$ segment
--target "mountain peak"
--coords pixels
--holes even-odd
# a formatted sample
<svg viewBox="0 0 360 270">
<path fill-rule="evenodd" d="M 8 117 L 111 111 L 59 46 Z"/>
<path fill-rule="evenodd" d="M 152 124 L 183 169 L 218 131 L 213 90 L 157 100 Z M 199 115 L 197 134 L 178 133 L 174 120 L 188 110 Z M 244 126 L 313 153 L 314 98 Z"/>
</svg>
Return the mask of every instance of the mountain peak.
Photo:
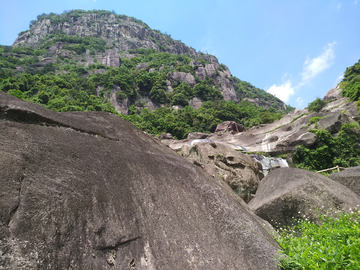
<svg viewBox="0 0 360 270">
<path fill-rule="evenodd" d="M 82 10 L 73 10 L 59 15 L 54 13 L 37 15 L 37 20 L 31 21 L 29 30 L 20 33 L 20 34 L 12 46 L 23 45 L 34 47 L 38 47 L 51 40 L 51 35 L 66 35 L 72 37 L 85 38 L 83 37 L 99 38 L 105 41 L 108 48 L 114 49 L 124 52 L 131 50 L 142 48 L 147 49 L 154 49 L 155 51 L 172 53 L 177 54 L 185 54 L 189 56 L 197 58 L 202 56 L 202 53 L 197 53 L 195 49 L 187 46 L 179 40 L 172 39 L 170 35 L 157 30 L 153 30 L 145 23 L 137 19 L 123 15 L 118 15 L 112 12 L 103 10 L 84 11 Z"/>
</svg>

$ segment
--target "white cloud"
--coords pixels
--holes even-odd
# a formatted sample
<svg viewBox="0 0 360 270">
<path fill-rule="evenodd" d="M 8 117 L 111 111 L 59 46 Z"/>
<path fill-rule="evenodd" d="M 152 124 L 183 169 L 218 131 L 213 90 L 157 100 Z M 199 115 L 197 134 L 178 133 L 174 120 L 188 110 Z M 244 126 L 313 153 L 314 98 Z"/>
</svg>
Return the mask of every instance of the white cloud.
<svg viewBox="0 0 360 270">
<path fill-rule="evenodd" d="M 290 96 L 291 96 L 295 93 L 291 83 L 289 80 L 279 86 L 275 85 L 275 84 L 268 89 L 267 92 L 277 97 L 283 101 L 286 102 L 288 101 Z"/>
<path fill-rule="evenodd" d="M 355 6 L 358 2 L 358 0 L 355 0 L 354 2 Z"/>
<path fill-rule="evenodd" d="M 344 73 L 342 73 L 336 78 L 335 82 L 335 86 L 339 84 L 342 80 L 344 77 Z"/>
<path fill-rule="evenodd" d="M 325 48 L 325 50 L 322 54 L 315 58 L 311 59 L 308 58 L 305 62 L 304 65 L 303 73 L 301 73 L 302 77 L 302 81 L 299 85 L 303 85 L 307 83 L 312 79 L 322 72 L 329 68 L 331 65 L 331 60 L 335 57 L 334 50 L 334 46 L 337 42 L 335 42 L 328 44 Z"/>
<path fill-rule="evenodd" d="M 342 5 L 342 3 L 341 3 L 337 5 L 337 8 L 339 11 Z"/>
<path fill-rule="evenodd" d="M 304 99 L 300 97 L 299 97 L 296 99 L 297 107 L 297 108 L 301 107 L 302 103 L 303 105 Z"/>
</svg>

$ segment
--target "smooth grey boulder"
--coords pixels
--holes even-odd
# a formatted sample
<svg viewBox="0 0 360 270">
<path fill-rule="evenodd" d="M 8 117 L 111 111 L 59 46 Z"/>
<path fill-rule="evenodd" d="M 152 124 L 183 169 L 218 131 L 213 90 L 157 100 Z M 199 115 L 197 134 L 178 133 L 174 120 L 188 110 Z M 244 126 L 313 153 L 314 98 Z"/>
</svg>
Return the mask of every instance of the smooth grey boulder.
<svg viewBox="0 0 360 270">
<path fill-rule="evenodd" d="M 210 175 L 214 177 L 219 177 L 225 181 L 239 197 L 241 197 L 246 203 L 249 202 L 256 191 L 260 180 L 264 177 L 261 164 L 249 156 L 235 150 L 224 144 L 210 142 L 204 143 L 198 140 L 200 142 L 193 145 L 183 145 L 181 149 L 181 155 L 195 164 L 201 167 Z"/>
<path fill-rule="evenodd" d="M 175 81 L 186 82 L 190 87 L 194 87 L 196 83 L 195 80 L 194 76 L 192 74 L 184 72 L 172 72 L 174 73 L 169 72 L 167 75 L 167 79 L 171 81 Z"/>
<path fill-rule="evenodd" d="M 266 222 L 249 212 L 247 207 L 222 180 L 208 176 L 203 169 L 188 162 L 157 140 L 146 134 L 121 118 L 104 112 L 78 112 L 56 113 L 0 92 L 0 268 L 7 269 L 189 269 L 277 269 L 278 246 L 263 226 Z"/>
<path fill-rule="evenodd" d="M 328 101 L 336 99 L 339 99 L 343 97 L 343 95 L 341 93 L 342 89 L 337 86 L 333 88 L 328 91 L 323 98 L 323 100 Z"/>
<path fill-rule="evenodd" d="M 291 226 L 295 219 L 307 219 L 318 223 L 320 214 L 325 214 L 334 215 L 338 211 L 348 211 L 360 204 L 360 197 L 346 187 L 320 174 L 301 169 L 291 168 L 280 168 L 271 172 L 261 181 L 254 197 L 248 205 L 258 216 L 270 222 L 274 227 L 283 226 Z"/>
<path fill-rule="evenodd" d="M 329 176 L 329 178 L 345 186 L 351 190 L 359 196 L 360 196 L 360 166 L 358 166 L 354 167 L 348 168 L 340 172 L 334 173 Z"/>
<path fill-rule="evenodd" d="M 245 130 L 244 126 L 233 121 L 226 121 L 217 125 L 215 132 L 230 132 L 234 134 L 237 133 L 245 131 Z"/>
<path fill-rule="evenodd" d="M 160 135 L 159 138 L 160 140 L 165 139 L 174 139 L 174 138 L 171 133 L 164 133 Z"/>
</svg>

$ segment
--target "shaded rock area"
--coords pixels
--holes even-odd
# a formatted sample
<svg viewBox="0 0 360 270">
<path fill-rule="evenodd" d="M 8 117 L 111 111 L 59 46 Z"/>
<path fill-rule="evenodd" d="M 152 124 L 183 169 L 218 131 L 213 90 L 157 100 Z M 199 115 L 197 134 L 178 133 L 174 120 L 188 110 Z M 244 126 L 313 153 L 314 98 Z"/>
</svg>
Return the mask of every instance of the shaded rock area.
<svg viewBox="0 0 360 270">
<path fill-rule="evenodd" d="M 334 173 L 329 176 L 329 178 L 345 186 L 351 190 L 359 196 L 360 196 L 360 165 L 356 167 L 348 168 L 340 172 Z"/>
<path fill-rule="evenodd" d="M 4 269 L 244 269 L 280 269 L 275 258 L 279 247 L 262 225 L 267 223 L 249 212 L 247 207 L 222 180 L 208 176 L 203 169 L 188 162 L 158 141 L 119 117 L 105 112 L 78 112 L 56 113 L 0 92 L 0 267 Z M 232 160 L 228 156 L 226 162 L 236 164 L 236 157 Z"/>
<path fill-rule="evenodd" d="M 254 197 L 248 205 L 258 216 L 268 221 L 275 227 L 292 225 L 294 218 L 299 219 L 303 219 L 307 218 L 314 222 L 318 222 L 319 214 L 325 214 L 334 215 L 337 210 L 348 212 L 350 208 L 353 208 L 360 204 L 360 197 L 343 185 L 328 178 L 320 174 L 305 170 L 292 168 L 281 168 L 271 172 L 261 181 Z"/>
<path fill-rule="evenodd" d="M 253 159 L 249 156 L 237 151 L 235 151 L 231 148 L 223 144 L 209 143 L 200 143 L 202 139 L 198 139 L 200 142 L 193 145 L 184 145 L 181 149 L 181 155 L 191 161 L 195 164 L 203 168 L 206 172 L 214 177 L 220 177 L 231 187 L 234 192 L 246 202 L 249 202 L 256 191 L 260 180 L 264 177 L 262 170 L 261 164 Z"/>
<path fill-rule="evenodd" d="M 215 132 L 222 132 L 220 131 L 226 132 L 230 132 L 234 134 L 237 133 L 245 131 L 245 130 L 244 126 L 233 121 L 226 121 L 218 125 L 217 126 Z"/>
<path fill-rule="evenodd" d="M 160 135 L 159 138 L 160 140 L 165 139 L 174 139 L 174 138 L 171 133 L 164 133 Z"/>
</svg>

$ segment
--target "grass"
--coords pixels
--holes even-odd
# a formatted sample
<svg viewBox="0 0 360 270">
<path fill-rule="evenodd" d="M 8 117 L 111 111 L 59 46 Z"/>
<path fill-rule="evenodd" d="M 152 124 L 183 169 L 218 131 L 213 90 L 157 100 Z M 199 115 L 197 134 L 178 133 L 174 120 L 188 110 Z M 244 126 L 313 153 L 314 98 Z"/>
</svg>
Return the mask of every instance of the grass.
<svg viewBox="0 0 360 270">
<path fill-rule="evenodd" d="M 290 123 L 292 123 L 303 116 L 309 115 L 307 114 L 309 113 L 304 113 L 294 118 Z"/>
<path fill-rule="evenodd" d="M 358 209 L 354 209 L 347 213 L 341 213 L 335 218 L 327 216 L 320 216 L 320 225 L 313 223 L 308 220 L 299 221 L 295 227 L 291 228 L 284 228 L 279 230 L 279 235 L 276 237 L 278 242 L 283 248 L 280 252 L 284 255 L 279 259 L 280 263 L 281 269 L 324 269 L 328 270 L 339 269 L 360 269 L 360 213 Z"/>
</svg>

